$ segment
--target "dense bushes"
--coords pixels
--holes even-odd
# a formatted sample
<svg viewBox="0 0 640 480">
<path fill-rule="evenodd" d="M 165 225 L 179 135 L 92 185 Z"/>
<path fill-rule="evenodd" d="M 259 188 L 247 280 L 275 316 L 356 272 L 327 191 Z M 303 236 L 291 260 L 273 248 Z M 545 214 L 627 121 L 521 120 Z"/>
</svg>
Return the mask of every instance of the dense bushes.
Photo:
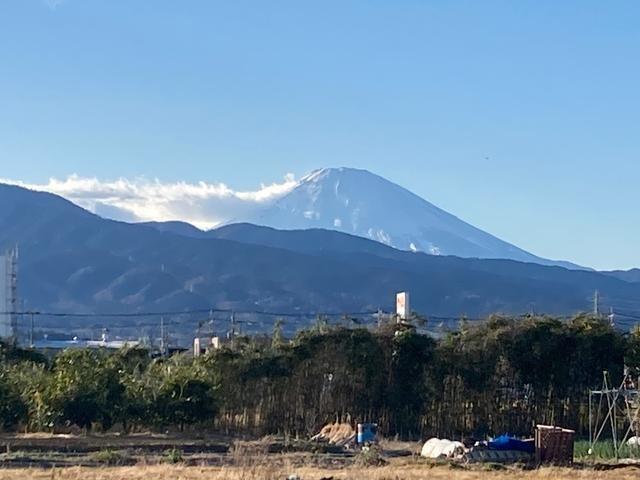
<svg viewBox="0 0 640 480">
<path fill-rule="evenodd" d="M 216 412 L 215 383 L 206 370 L 187 357 L 151 360 L 145 350 L 126 350 L 115 353 L 93 350 L 67 350 L 56 355 L 49 366 L 43 358 L 39 361 L 4 359 L 0 371 L 0 422 L 7 428 L 23 422 L 29 430 L 39 431 L 72 426 L 106 430 L 118 423 L 129 429 L 139 426 L 150 427 L 183 426 L 199 422 L 211 422 Z"/>
<path fill-rule="evenodd" d="M 217 425 L 229 431 L 244 430 L 258 434 L 286 431 L 307 434 L 323 423 L 338 417 L 377 422 L 385 434 L 409 437 L 432 435 L 461 436 L 506 432 L 530 434 L 535 423 L 554 423 L 573 427 L 584 433 L 587 429 L 587 389 L 600 385 L 603 370 L 608 370 L 614 378 L 621 378 L 624 364 L 640 363 L 637 335 L 624 336 L 599 319 L 579 317 L 570 322 L 549 318 L 529 318 L 509 319 L 496 317 L 475 328 L 462 324 L 460 330 L 437 340 L 388 325 L 375 334 L 362 330 L 335 330 L 323 333 L 306 332 L 279 350 L 257 348 L 253 351 L 215 353 L 208 361 L 222 373 L 221 408 Z"/>
<path fill-rule="evenodd" d="M 336 419 L 378 422 L 383 433 L 408 437 L 430 435 L 483 435 L 489 433 L 530 433 L 534 423 L 562 424 L 585 432 L 588 413 L 586 407 L 587 389 L 599 386 L 604 369 L 621 380 L 623 366 L 640 367 L 640 334 L 622 335 L 598 318 L 579 317 L 568 323 L 550 318 L 492 319 L 477 327 L 462 324 L 460 330 L 436 339 L 391 324 L 374 332 L 361 329 L 329 329 L 325 327 L 303 332 L 289 343 L 276 336 L 272 339 L 236 339 L 233 344 L 197 359 L 184 355 L 166 359 L 152 359 L 142 350 L 111 352 L 83 350 L 64 351 L 48 361 L 39 355 L 5 347 L 0 349 L 0 426 L 7 430 L 21 425 L 30 430 L 48 430 L 73 425 L 83 428 L 108 429 L 117 424 L 128 430 L 140 428 L 182 428 L 200 422 L 204 427 L 234 433 L 266 434 L 270 433 L 311 434 L 323 423 Z"/>
<path fill-rule="evenodd" d="M 6 372 L 0 372 L 0 427 L 3 429 L 8 429 L 14 427 L 26 418 L 26 407 L 20 396 L 11 383 Z"/>
</svg>

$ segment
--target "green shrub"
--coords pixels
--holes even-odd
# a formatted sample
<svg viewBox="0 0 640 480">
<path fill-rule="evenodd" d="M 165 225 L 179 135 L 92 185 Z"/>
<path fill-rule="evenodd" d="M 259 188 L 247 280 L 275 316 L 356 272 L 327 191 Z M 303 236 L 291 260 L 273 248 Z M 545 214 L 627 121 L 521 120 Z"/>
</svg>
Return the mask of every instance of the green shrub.
<svg viewBox="0 0 640 480">
<path fill-rule="evenodd" d="M 94 453 L 91 457 L 94 461 L 105 464 L 110 465 L 121 465 L 127 463 L 130 459 L 129 457 L 121 452 L 111 449 L 107 448 Z"/>
<path fill-rule="evenodd" d="M 180 463 L 184 461 L 183 454 L 182 450 L 175 448 L 165 451 L 163 461 L 166 463 L 175 464 Z"/>
<path fill-rule="evenodd" d="M 375 445 L 371 446 L 364 446 L 360 452 L 357 455 L 355 459 L 355 464 L 359 467 L 372 467 L 381 466 L 387 464 L 387 461 L 383 458 L 382 451 L 378 446 Z"/>
</svg>

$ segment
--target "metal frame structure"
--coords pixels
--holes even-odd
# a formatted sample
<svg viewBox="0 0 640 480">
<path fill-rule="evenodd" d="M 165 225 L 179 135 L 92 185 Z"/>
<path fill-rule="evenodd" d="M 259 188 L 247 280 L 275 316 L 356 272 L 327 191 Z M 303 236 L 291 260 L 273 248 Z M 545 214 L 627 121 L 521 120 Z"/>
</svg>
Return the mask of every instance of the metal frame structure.
<svg viewBox="0 0 640 480">
<path fill-rule="evenodd" d="M 610 430 L 616 461 L 619 457 L 620 447 L 626 445 L 631 436 L 640 437 L 640 391 L 637 387 L 640 378 L 634 381 L 625 366 L 624 377 L 619 387 L 615 388 L 610 379 L 609 372 L 604 371 L 602 388 L 598 390 L 590 390 L 589 395 L 589 453 L 593 452 L 594 445 L 599 441 L 606 430 Z M 620 426 L 625 434 L 620 438 Z M 597 404 L 593 401 L 597 398 Z"/>
<path fill-rule="evenodd" d="M 17 280 L 18 274 L 18 248 L 8 249 L 4 254 L 0 256 L 0 261 L 4 263 L 0 270 L 5 277 L 0 281 L 0 285 L 3 285 L 4 290 L 0 296 L 0 312 L 2 312 L 2 318 L 0 320 L 3 326 L 2 330 L 6 339 L 16 341 L 17 337 L 17 330 L 18 292 Z"/>
<path fill-rule="evenodd" d="M 10 317 L 10 324 L 13 338 L 17 341 L 18 335 L 18 315 L 17 313 L 19 309 L 18 303 L 18 248 L 17 246 L 9 252 L 8 270 L 9 280 L 9 304 L 12 313 Z"/>
</svg>

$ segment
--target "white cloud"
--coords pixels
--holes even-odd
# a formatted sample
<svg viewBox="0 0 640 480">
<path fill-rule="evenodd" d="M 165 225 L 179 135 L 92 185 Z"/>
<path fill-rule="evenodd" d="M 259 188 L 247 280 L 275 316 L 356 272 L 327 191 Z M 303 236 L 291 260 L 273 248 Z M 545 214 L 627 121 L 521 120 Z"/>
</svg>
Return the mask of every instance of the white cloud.
<svg viewBox="0 0 640 480">
<path fill-rule="evenodd" d="M 58 7 L 63 5 L 68 0 L 44 0 L 45 5 L 50 9 L 55 11 Z"/>
<path fill-rule="evenodd" d="M 213 184 L 204 182 L 192 183 L 182 182 L 164 183 L 157 179 L 151 180 L 145 178 L 129 179 L 122 178 L 112 181 L 105 181 L 95 178 L 81 177 L 74 174 L 63 180 L 52 178 L 46 183 L 34 184 L 0 178 L 0 182 L 57 194 L 99 215 L 123 221 L 158 221 L 179 220 L 188 222 L 206 230 L 227 221 L 241 220 L 251 212 L 280 198 L 293 189 L 296 184 L 293 174 L 287 174 L 281 183 L 262 185 L 256 191 L 236 191 L 222 183 Z"/>
</svg>

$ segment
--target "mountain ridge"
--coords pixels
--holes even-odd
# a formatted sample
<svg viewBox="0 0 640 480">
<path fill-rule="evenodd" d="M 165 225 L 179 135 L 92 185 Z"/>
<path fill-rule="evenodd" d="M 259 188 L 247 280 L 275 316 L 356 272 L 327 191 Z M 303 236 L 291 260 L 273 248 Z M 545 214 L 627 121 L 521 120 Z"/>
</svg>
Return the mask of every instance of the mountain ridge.
<svg viewBox="0 0 640 480">
<path fill-rule="evenodd" d="M 382 243 L 404 250 L 421 251 L 436 255 L 451 255 L 469 258 L 502 258 L 548 265 L 556 265 L 574 269 L 585 269 L 571 262 L 545 259 L 502 240 L 458 218 L 403 187 L 366 170 L 340 167 L 319 169 L 302 178 L 293 189 L 275 202 L 240 220 L 244 222 L 289 230 L 315 228 L 331 229 L 376 240 Z"/>
<path fill-rule="evenodd" d="M 102 219 L 54 195 L 0 185 L 0 249 L 20 244 L 20 289 L 26 308 L 52 312 L 92 312 L 102 314 L 117 312 L 181 311 L 213 308 L 291 312 L 337 312 L 393 309 L 395 292 L 403 290 L 411 291 L 414 309 L 427 315 L 476 317 L 498 312 L 513 314 L 527 312 L 532 308 L 552 314 L 571 314 L 587 309 L 594 290 L 599 289 L 604 303 L 623 306 L 628 310 L 640 311 L 640 286 L 598 273 L 503 260 L 468 259 L 450 256 L 438 256 L 399 250 L 371 240 L 330 230 L 286 231 L 246 224 L 228 226 L 209 234 L 220 238 L 193 238 L 148 226 Z M 60 320 L 49 319 L 50 323 L 60 326 Z"/>
</svg>

